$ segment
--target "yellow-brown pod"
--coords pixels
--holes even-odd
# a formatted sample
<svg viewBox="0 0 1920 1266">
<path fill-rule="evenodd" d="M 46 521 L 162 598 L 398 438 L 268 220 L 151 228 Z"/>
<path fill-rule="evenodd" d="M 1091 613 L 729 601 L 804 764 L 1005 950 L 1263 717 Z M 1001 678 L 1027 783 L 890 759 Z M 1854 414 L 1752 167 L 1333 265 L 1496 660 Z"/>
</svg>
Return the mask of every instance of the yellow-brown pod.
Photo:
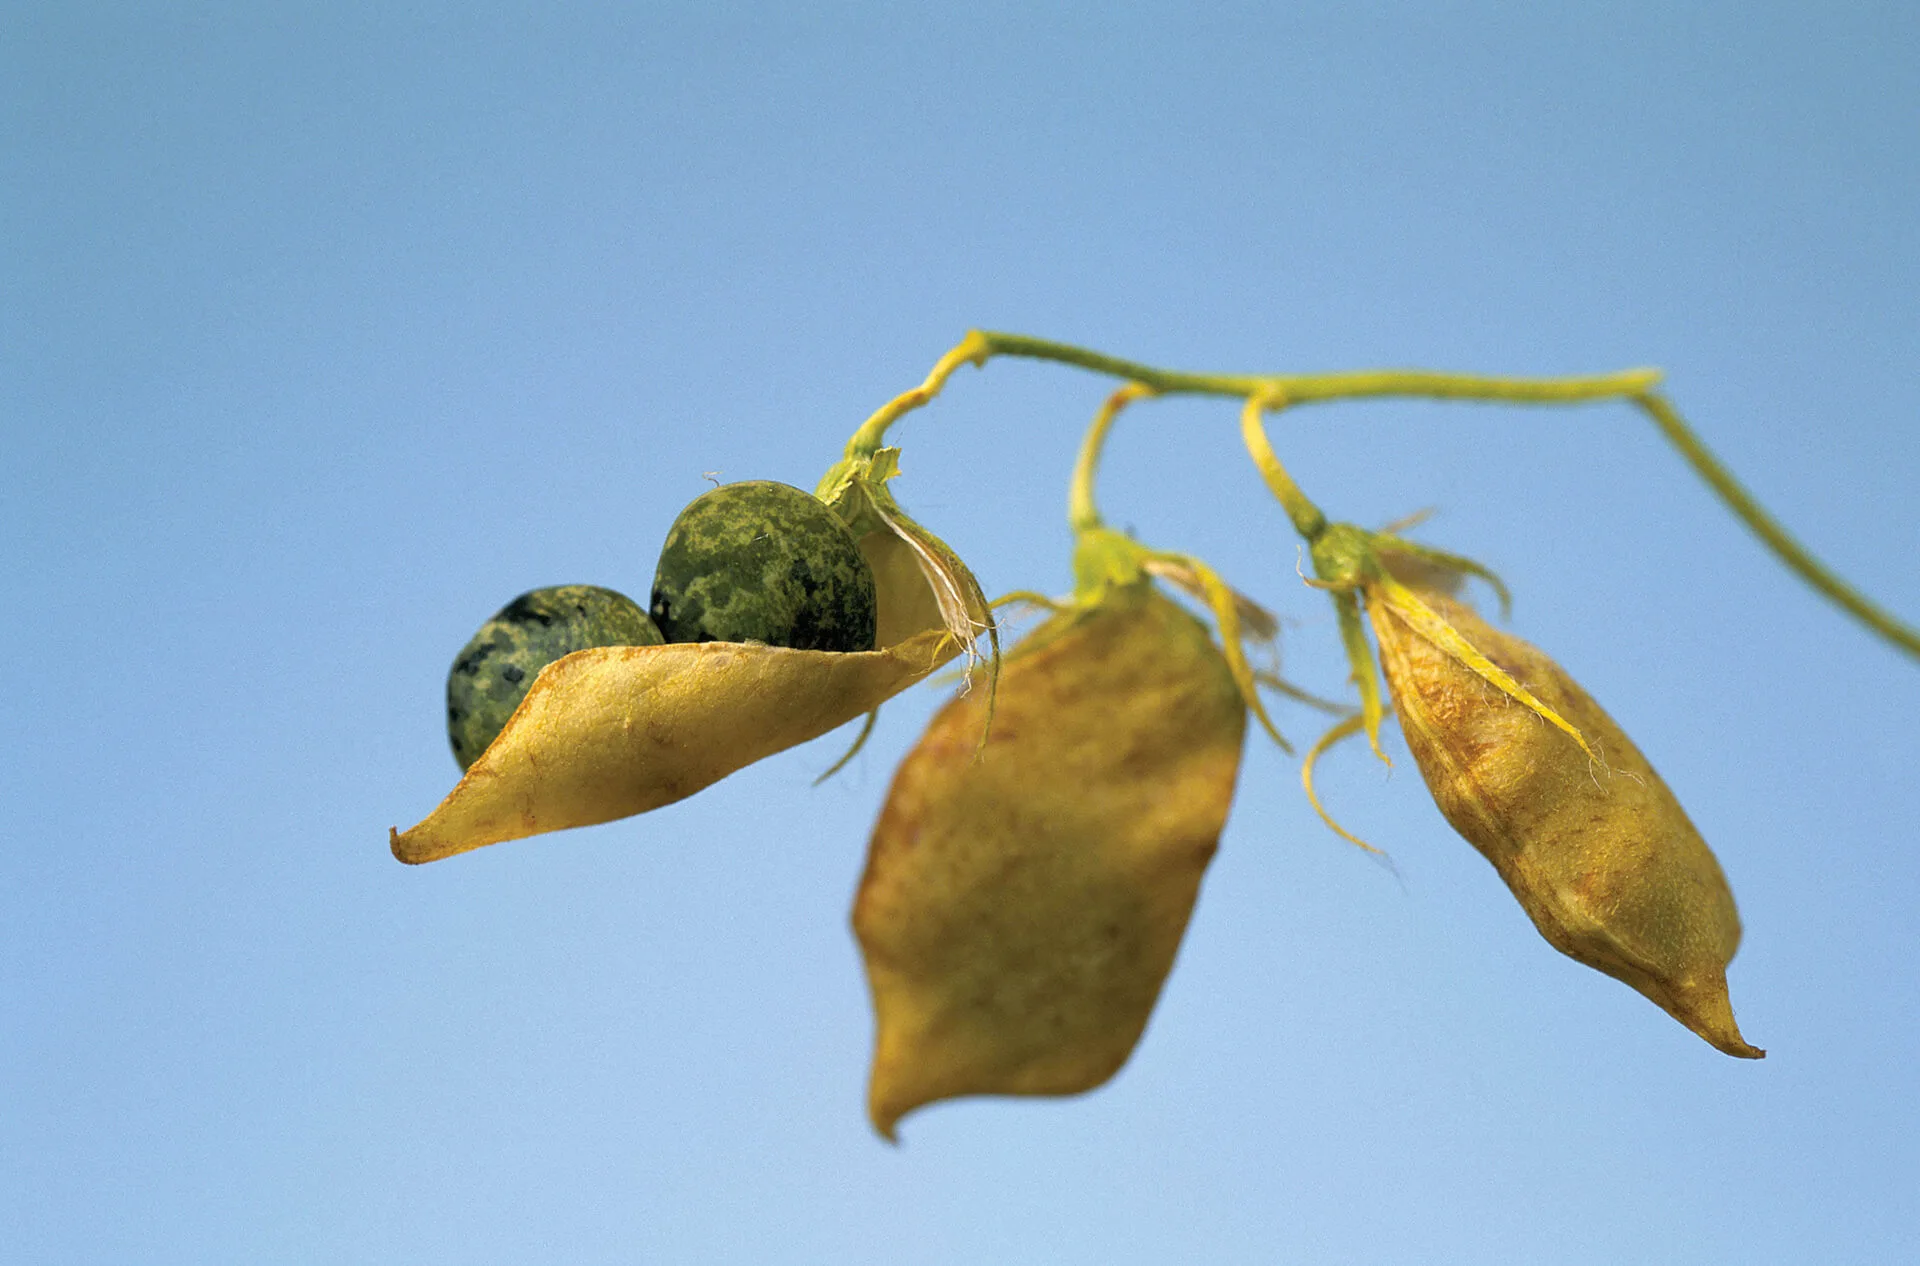
<svg viewBox="0 0 1920 1266">
<path fill-rule="evenodd" d="M 1761 1058 L 1765 1052 L 1744 1042 L 1733 1017 L 1724 970 L 1738 947 L 1742 928 L 1730 890 L 1716 859 L 1664 782 L 1608 715 L 1556 663 L 1530 644 L 1488 626 L 1469 606 L 1424 588 L 1416 595 L 1484 655 L 1581 732 L 1600 760 L 1591 760 L 1571 738 L 1418 633 L 1379 592 L 1369 592 L 1368 608 L 1391 695 L 1410 749 L 1443 816 L 1491 861 L 1543 936 L 1562 953 L 1633 986 L 1719 1050 L 1736 1057 Z"/>
<path fill-rule="evenodd" d="M 927 630 L 944 630 L 945 624 L 939 603 L 925 577 L 919 556 L 903 537 L 883 528 L 865 533 L 858 538 L 858 547 L 873 573 L 876 592 L 876 647 L 893 646 Z"/>
<path fill-rule="evenodd" d="M 1098 605 L 1049 619 L 1006 659 L 985 747 L 986 690 L 965 691 L 942 710 L 896 774 L 875 832 L 852 916 L 875 1002 L 877 1031 L 868 1105 L 875 1127 L 890 1139 L 901 1115 L 935 1100 L 970 1094 L 1072 1094 L 1100 1085 L 1122 1066 L 1142 1032 L 1176 952 L 1231 804 L 1245 728 L 1245 707 L 1221 652 L 1201 623 L 1143 581 L 1112 590 Z"/>
<path fill-rule="evenodd" d="M 394 857 L 413 864 L 438 860 L 488 845 L 644 813 L 685 798 L 753 762 L 822 735 L 871 710 L 952 658 L 951 640 L 941 633 L 926 632 L 874 652 L 842 653 L 724 642 L 602 647 L 578 651 L 544 668 L 506 726 L 430 816 L 406 831 L 390 833 Z"/>
</svg>

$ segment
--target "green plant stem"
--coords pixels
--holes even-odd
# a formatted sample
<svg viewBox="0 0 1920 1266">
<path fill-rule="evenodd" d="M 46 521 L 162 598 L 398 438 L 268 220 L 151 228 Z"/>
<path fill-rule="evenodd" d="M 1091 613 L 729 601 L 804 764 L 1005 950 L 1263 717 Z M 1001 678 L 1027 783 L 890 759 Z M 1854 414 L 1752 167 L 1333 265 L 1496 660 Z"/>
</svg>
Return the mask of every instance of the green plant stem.
<svg viewBox="0 0 1920 1266">
<path fill-rule="evenodd" d="M 1705 445 L 1664 397 L 1651 391 L 1636 393 L 1631 397 L 1727 508 L 1769 549 L 1780 562 L 1812 588 L 1908 655 L 1920 660 L 1920 633 L 1883 609 L 1813 556 L 1761 505 Z"/>
<path fill-rule="evenodd" d="M 1296 531 L 1311 547 L 1327 530 L 1328 522 L 1323 512 L 1307 497 L 1281 463 L 1265 431 L 1262 415 L 1268 409 L 1279 410 L 1286 402 L 1276 395 L 1253 395 L 1248 398 L 1242 413 L 1243 439 L 1251 457 L 1268 487 L 1287 513 Z"/>
<path fill-rule="evenodd" d="M 1132 401 L 1155 394 L 1151 389 L 1136 383 L 1129 383 L 1111 393 L 1091 422 L 1080 449 L 1070 484 L 1069 497 L 1069 526 L 1077 534 L 1100 527 L 1104 521 L 1097 508 L 1094 491 L 1098 465 L 1108 433 L 1119 413 Z"/>
<path fill-rule="evenodd" d="M 1168 371 L 1054 341 L 1005 332 L 976 331 L 969 335 L 980 364 L 992 356 L 1011 356 L 1052 361 L 1138 382 L 1160 394 L 1195 394 L 1243 398 L 1263 394 L 1276 394 L 1290 404 L 1361 398 L 1407 397 L 1535 403 L 1572 403 L 1624 397 L 1648 390 L 1661 379 L 1658 369 L 1637 369 L 1601 376 L 1554 378 L 1505 378 L 1410 369 L 1383 369 L 1307 375 L 1226 375 Z"/>
<path fill-rule="evenodd" d="M 1599 376 L 1554 378 L 1504 378 L 1409 369 L 1383 369 L 1307 375 L 1245 375 L 1193 373 L 1161 369 L 1068 344 L 1015 333 L 974 330 L 943 358 L 921 386 L 894 399 L 866 421 L 848 444 L 847 462 L 871 458 L 879 449 L 888 428 L 903 415 L 930 402 L 962 364 L 982 366 L 995 355 L 1052 361 L 1124 379 L 1145 394 L 1193 394 L 1262 400 L 1265 408 L 1347 399 L 1403 397 L 1517 404 L 1571 404 L 1616 399 L 1629 401 L 1644 411 L 1717 497 L 1795 575 L 1877 635 L 1916 660 L 1920 658 L 1920 633 L 1878 605 L 1819 561 L 1784 529 L 1712 454 L 1656 389 L 1662 375 L 1648 367 Z M 1313 540 L 1325 521 L 1274 459 L 1262 469 L 1277 496 L 1276 470 L 1287 493 L 1281 498 L 1297 529 Z M 1081 453 L 1088 494 L 1084 504 L 1076 496 L 1070 512 L 1098 523 L 1090 493 L 1092 470 L 1109 415 Z M 834 481 L 838 467 L 821 486 Z"/>
</svg>

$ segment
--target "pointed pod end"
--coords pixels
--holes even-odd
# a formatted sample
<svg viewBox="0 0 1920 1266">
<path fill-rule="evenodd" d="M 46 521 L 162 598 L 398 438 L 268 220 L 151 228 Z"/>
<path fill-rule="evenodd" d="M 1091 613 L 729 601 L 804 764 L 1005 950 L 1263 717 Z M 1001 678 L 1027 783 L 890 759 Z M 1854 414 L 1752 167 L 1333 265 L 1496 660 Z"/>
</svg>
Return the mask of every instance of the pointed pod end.
<svg viewBox="0 0 1920 1266">
<path fill-rule="evenodd" d="M 1767 1052 L 1746 1042 L 1737 1025 L 1724 979 L 1699 982 L 1687 989 L 1677 991 L 1667 1008 L 1676 1019 L 1717 1049 L 1730 1056 L 1756 1060 L 1765 1058 Z"/>
<path fill-rule="evenodd" d="M 1767 1053 L 1764 1049 L 1752 1046 L 1743 1039 L 1736 1028 L 1731 1026 L 1721 1031 L 1711 1031 L 1703 1026 L 1688 1025 L 1697 1033 L 1717 1049 L 1730 1056 L 1745 1059 L 1758 1060 L 1766 1058 Z"/>
<path fill-rule="evenodd" d="M 545 667 L 500 734 L 428 817 L 389 838 L 393 855 L 406 864 L 432 862 L 493 844 L 628 817 L 682 800 L 745 766 L 836 729 L 921 679 L 951 656 L 942 631 L 927 630 L 880 651 L 836 652 L 720 642 L 598 647 L 577 651 Z"/>
<path fill-rule="evenodd" d="M 898 998 L 891 1007 L 875 998 L 880 1026 L 867 1078 L 867 1113 L 874 1131 L 889 1144 L 899 1146 L 898 1125 L 905 1117 L 932 1103 L 961 1094 L 982 1092 L 954 1079 L 954 1054 L 950 1043 L 930 1042 L 924 1030 L 901 1015 Z"/>
<path fill-rule="evenodd" d="M 891 1146 L 899 1147 L 900 1143 L 896 1127 L 902 1115 L 912 1109 L 883 1101 L 879 1094 L 879 1089 L 876 1085 L 870 1092 L 868 1108 L 869 1119 L 876 1133 Z"/>
<path fill-rule="evenodd" d="M 407 865 L 420 865 L 449 857 L 468 850 L 473 846 L 451 843 L 427 828 L 428 824 L 423 822 L 405 832 L 390 827 L 390 850 L 395 859 Z"/>
</svg>

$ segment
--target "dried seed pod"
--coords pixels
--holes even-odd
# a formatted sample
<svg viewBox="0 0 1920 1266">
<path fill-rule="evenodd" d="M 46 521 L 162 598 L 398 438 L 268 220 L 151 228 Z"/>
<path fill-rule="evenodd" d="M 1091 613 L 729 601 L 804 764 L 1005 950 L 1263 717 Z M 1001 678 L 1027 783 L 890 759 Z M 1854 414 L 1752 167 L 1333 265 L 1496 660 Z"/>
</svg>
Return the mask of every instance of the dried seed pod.
<svg viewBox="0 0 1920 1266">
<path fill-rule="evenodd" d="M 1144 581 L 1113 590 L 1096 606 L 1055 616 L 1006 659 L 984 750 L 985 691 L 965 692 L 942 710 L 897 773 L 875 831 L 853 914 L 875 1004 L 878 1031 L 868 1101 L 873 1123 L 889 1139 L 900 1116 L 931 1101 L 968 1094 L 1071 1094 L 1102 1084 L 1125 1062 L 1142 1031 L 1173 960 L 1231 803 L 1245 728 L 1245 707 L 1223 654 L 1199 622 Z"/>
<path fill-rule="evenodd" d="M 496 613 L 461 650 L 449 671 L 446 694 L 449 741 L 463 772 L 493 743 L 543 668 L 568 654 L 589 647 L 658 645 L 665 639 L 644 610 L 623 594 L 596 585 L 567 585 L 527 591 Z"/>
<path fill-rule="evenodd" d="M 1579 730 L 1600 759 L 1592 762 L 1575 741 L 1420 634 L 1377 586 L 1368 592 L 1368 609 L 1392 699 L 1408 743 L 1441 812 L 1494 866 L 1543 936 L 1562 953 L 1631 985 L 1725 1054 L 1757 1059 L 1765 1053 L 1745 1042 L 1735 1024 L 1724 973 L 1741 937 L 1740 920 L 1720 866 L 1668 787 L 1608 715 L 1559 666 L 1534 646 L 1490 627 L 1468 606 L 1434 590 L 1420 590 L 1416 596 L 1492 662 Z"/>
<path fill-rule="evenodd" d="M 773 481 L 748 481 L 720 486 L 694 500 L 677 517 L 662 548 L 651 596 L 651 615 L 669 642 L 754 642 L 797 649 L 857 653 L 875 649 L 876 596 L 873 574 L 851 531 L 824 502 L 799 489 Z"/>
<path fill-rule="evenodd" d="M 876 593 L 876 646 L 885 646 L 928 629 L 944 629 L 970 664 L 985 653 L 996 675 L 999 658 L 999 636 L 989 602 L 972 572 L 946 542 L 910 517 L 888 490 L 887 483 L 899 474 L 899 449 L 885 447 L 859 455 L 851 455 L 828 472 L 816 495 L 858 535 L 858 548 L 872 571 Z"/>
<path fill-rule="evenodd" d="M 858 547 L 873 574 L 876 600 L 875 647 L 886 647 L 928 630 L 944 630 L 946 626 L 938 599 L 927 581 L 919 554 L 901 537 L 883 528 L 865 533 L 858 538 Z"/>
<path fill-rule="evenodd" d="M 405 863 L 425 863 L 497 843 L 643 813 L 683 799 L 757 760 L 812 739 L 870 711 L 952 659 L 963 646 L 941 618 L 942 606 L 914 549 L 890 531 L 884 540 L 872 531 L 855 548 L 855 562 L 869 571 L 869 598 L 877 597 L 886 635 L 874 649 L 849 653 L 724 640 L 578 650 L 543 670 L 498 734 L 431 815 L 406 831 L 390 831 L 392 854 Z M 973 598 L 983 620 L 987 607 L 969 573 L 952 559 Z"/>
<path fill-rule="evenodd" d="M 871 710 L 948 661 L 955 654 L 945 634 L 929 631 L 875 652 L 837 653 L 727 642 L 603 647 L 577 651 L 543 670 L 504 728 L 432 814 L 409 830 L 390 833 L 391 851 L 402 862 L 423 864 L 496 843 L 641 814 L 685 798 L 762 758 L 822 735 Z"/>
</svg>

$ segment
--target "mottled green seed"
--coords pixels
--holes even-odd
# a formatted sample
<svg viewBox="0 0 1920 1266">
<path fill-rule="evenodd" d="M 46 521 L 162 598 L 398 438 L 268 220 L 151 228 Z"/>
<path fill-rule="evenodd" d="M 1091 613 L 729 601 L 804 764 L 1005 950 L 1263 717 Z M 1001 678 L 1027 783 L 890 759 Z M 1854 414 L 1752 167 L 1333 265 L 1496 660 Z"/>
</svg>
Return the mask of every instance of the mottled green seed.
<svg viewBox="0 0 1920 1266">
<path fill-rule="evenodd" d="M 695 500 L 678 516 L 663 546 L 652 593 L 651 613 L 669 642 L 752 641 L 774 646 L 841 652 L 869 651 L 874 645 L 876 598 L 872 572 L 849 529 L 823 502 L 799 489 L 769 480 L 722 485 Z"/>
<path fill-rule="evenodd" d="M 447 685 L 448 733 L 455 758 L 464 771 L 493 742 L 526 694 L 541 669 L 574 651 L 600 646 L 657 645 L 664 640 L 658 628 L 637 603 L 616 591 L 587 584 L 542 588 L 523 594 L 495 614 L 462 649 L 450 669 Z"/>
</svg>

